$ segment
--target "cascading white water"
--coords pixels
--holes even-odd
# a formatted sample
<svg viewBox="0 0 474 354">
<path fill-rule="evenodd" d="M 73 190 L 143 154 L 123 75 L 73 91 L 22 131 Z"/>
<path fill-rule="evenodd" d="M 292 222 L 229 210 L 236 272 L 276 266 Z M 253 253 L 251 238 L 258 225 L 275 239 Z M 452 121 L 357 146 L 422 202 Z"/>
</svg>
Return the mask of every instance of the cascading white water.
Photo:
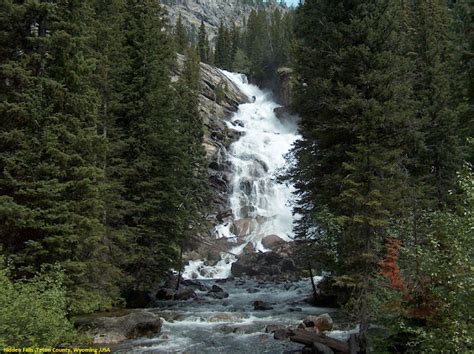
<svg viewBox="0 0 474 354">
<path fill-rule="evenodd" d="M 249 97 L 252 102 L 240 105 L 238 110 L 229 123 L 229 128 L 242 132 L 240 139 L 231 145 L 228 158 L 232 165 L 233 171 L 231 186 L 230 206 L 233 214 L 233 220 L 217 226 L 215 231 L 216 237 L 245 242 L 230 249 L 228 253 L 222 253 L 220 261 L 215 265 L 206 265 L 205 260 L 190 262 L 183 274 L 185 278 L 226 278 L 230 275 L 231 265 L 237 258 L 231 254 L 239 255 L 249 243 L 258 251 L 267 251 L 261 242 L 264 237 L 270 235 L 276 235 L 286 241 L 290 241 L 293 234 L 292 229 L 293 220 L 292 209 L 289 204 L 293 190 L 293 186 L 277 183 L 276 176 L 279 170 L 284 167 L 287 162 L 284 157 L 290 150 L 294 142 L 298 139 L 297 126 L 295 122 L 281 122 L 273 112 L 279 105 L 272 100 L 270 93 L 262 91 L 256 86 L 249 84 L 245 75 L 223 71 L 226 76 L 237 85 L 239 89 Z"/>
</svg>

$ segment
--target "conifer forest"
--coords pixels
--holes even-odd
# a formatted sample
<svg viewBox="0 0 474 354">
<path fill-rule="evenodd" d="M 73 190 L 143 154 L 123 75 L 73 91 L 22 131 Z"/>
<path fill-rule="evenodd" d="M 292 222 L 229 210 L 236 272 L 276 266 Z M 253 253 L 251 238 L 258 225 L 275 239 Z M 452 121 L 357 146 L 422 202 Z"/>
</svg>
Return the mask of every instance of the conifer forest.
<svg viewBox="0 0 474 354">
<path fill-rule="evenodd" d="M 474 41 L 472 0 L 303 0 L 298 2 L 271 0 L 0 0 L 0 349 L 5 352 L 232 353 L 474 353 Z"/>
</svg>

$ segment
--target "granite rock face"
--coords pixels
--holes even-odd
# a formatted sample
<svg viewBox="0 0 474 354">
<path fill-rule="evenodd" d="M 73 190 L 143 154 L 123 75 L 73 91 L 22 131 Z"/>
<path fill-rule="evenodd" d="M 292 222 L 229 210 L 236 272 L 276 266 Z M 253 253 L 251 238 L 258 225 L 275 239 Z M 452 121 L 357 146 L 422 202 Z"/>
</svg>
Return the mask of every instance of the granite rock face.
<svg viewBox="0 0 474 354">
<path fill-rule="evenodd" d="M 205 217 L 210 225 L 210 229 L 220 223 L 224 213 L 228 208 L 228 203 L 230 188 L 230 182 L 232 175 L 231 165 L 227 158 L 227 148 L 240 137 L 240 132 L 234 129 L 231 124 L 227 123 L 241 104 L 249 102 L 249 98 L 219 69 L 201 62 L 200 67 L 201 84 L 200 82 L 199 105 L 200 117 L 196 117 L 196 124 L 202 124 L 204 131 L 203 143 L 208 161 L 208 168 L 209 182 L 213 192 L 212 208 L 215 210 Z M 216 243 L 213 237 L 197 235 L 197 237 L 205 239 L 208 244 L 202 244 L 202 250 L 198 249 L 191 257 L 185 256 L 186 259 L 208 257 L 201 252 L 215 252 L 219 257 L 222 245 Z M 172 78 L 173 82 L 179 80 L 186 58 L 178 53 L 178 64 Z"/>
<path fill-rule="evenodd" d="M 244 18 L 248 18 L 254 6 L 243 4 L 241 0 L 161 0 L 168 12 L 171 23 L 175 24 L 180 14 L 184 25 L 188 30 L 192 37 L 197 35 L 202 20 L 205 24 L 209 39 L 212 45 L 214 43 L 218 28 L 222 19 L 228 26 L 234 23 L 239 27 L 243 27 L 244 22 Z M 275 3 L 269 2 L 266 6 L 270 8 L 277 7 L 284 11 L 284 8 Z"/>
</svg>

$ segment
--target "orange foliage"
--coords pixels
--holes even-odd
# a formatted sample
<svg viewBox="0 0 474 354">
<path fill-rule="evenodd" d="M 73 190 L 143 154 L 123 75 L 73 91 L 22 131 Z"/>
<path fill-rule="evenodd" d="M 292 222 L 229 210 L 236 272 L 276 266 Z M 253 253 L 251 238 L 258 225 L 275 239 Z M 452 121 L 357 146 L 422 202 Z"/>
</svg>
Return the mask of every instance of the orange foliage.
<svg viewBox="0 0 474 354">
<path fill-rule="evenodd" d="M 405 292 L 406 288 L 404 283 L 400 275 L 400 269 L 397 263 L 401 246 L 401 241 L 395 238 L 389 238 L 387 241 L 387 253 L 381 263 L 381 275 L 388 279 L 392 288 Z"/>
<path fill-rule="evenodd" d="M 400 274 L 400 269 L 398 265 L 399 254 L 402 245 L 401 241 L 395 238 L 389 238 L 387 241 L 387 252 L 384 258 L 380 263 L 381 269 L 381 275 L 390 281 L 390 288 L 403 292 L 403 301 L 408 307 L 405 312 L 407 317 L 411 318 L 424 319 L 431 317 L 435 313 L 436 303 L 432 296 L 428 286 L 429 282 L 426 278 L 424 282 L 419 280 L 416 285 L 414 285 L 407 287 Z M 395 301 L 387 305 L 388 308 L 394 309 L 402 307 L 402 301 Z"/>
</svg>

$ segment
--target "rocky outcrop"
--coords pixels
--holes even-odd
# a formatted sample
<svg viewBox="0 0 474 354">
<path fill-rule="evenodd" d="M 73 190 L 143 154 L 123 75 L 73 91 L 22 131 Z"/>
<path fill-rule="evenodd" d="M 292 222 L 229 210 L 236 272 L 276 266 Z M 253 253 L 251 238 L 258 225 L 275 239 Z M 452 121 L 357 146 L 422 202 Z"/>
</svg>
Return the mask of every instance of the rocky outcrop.
<svg viewBox="0 0 474 354">
<path fill-rule="evenodd" d="M 234 277 L 251 276 L 257 276 L 263 278 L 271 278 L 273 277 L 278 278 L 283 275 L 290 276 L 296 275 L 297 268 L 293 260 L 275 252 L 269 252 L 265 253 L 243 253 L 236 262 L 232 264 L 231 272 Z"/>
<path fill-rule="evenodd" d="M 197 35 L 202 19 L 206 27 L 208 37 L 212 46 L 219 26 L 222 20 L 229 26 L 233 23 L 239 27 L 243 27 L 245 18 L 247 18 L 255 7 L 250 5 L 245 4 L 240 0 L 161 0 L 167 10 L 172 24 L 175 24 L 180 14 L 181 16 L 183 25 L 186 27 L 192 36 Z M 274 3 L 268 2 L 267 7 L 272 8 L 277 7 L 284 11 L 286 9 Z"/>
<path fill-rule="evenodd" d="M 93 337 L 93 344 L 102 345 L 107 345 L 119 343 L 126 340 L 144 337 L 155 336 L 160 333 L 162 325 L 162 321 L 159 316 L 148 311 L 144 310 L 123 310 L 123 312 L 96 314 L 75 319 L 75 326 Z"/>
<path fill-rule="evenodd" d="M 275 95 L 279 103 L 287 107 L 291 105 L 292 88 L 292 84 L 293 69 L 285 67 L 282 67 L 277 70 L 278 77 L 277 78 L 277 82 L 276 86 L 274 90 Z"/>
<path fill-rule="evenodd" d="M 227 159 L 227 147 L 240 137 L 240 132 L 228 127 L 227 121 L 238 108 L 240 104 L 248 102 L 248 97 L 229 79 L 217 68 L 201 62 L 200 67 L 200 76 L 199 109 L 201 121 L 195 124 L 202 124 L 204 129 L 203 143 L 208 161 L 208 172 L 210 185 L 213 192 L 212 209 L 216 210 L 205 217 L 210 225 L 209 229 L 220 223 L 221 213 L 227 210 L 228 196 L 231 177 L 231 167 Z M 220 256 L 221 248 L 229 249 L 214 242 L 214 237 L 202 236 L 197 235 L 213 245 L 207 245 L 195 250 L 192 254 L 185 254 L 185 260 L 207 258 L 202 252 L 214 253 L 216 258 Z M 175 71 L 173 81 L 177 81 L 181 74 L 186 58 L 182 55 L 178 54 L 178 64 Z"/>
</svg>

